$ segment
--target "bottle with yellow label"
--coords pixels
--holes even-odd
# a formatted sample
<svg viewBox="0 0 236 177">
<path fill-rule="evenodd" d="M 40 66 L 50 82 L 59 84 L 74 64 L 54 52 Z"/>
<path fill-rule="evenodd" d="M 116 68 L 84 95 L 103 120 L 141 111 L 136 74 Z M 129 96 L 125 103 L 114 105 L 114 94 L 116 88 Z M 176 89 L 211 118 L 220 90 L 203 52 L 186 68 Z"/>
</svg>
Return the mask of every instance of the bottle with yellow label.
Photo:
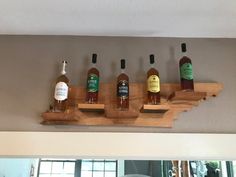
<svg viewBox="0 0 236 177">
<path fill-rule="evenodd" d="M 154 65 L 155 61 L 154 58 L 154 54 L 150 55 L 150 62 L 151 66 L 147 73 L 147 84 L 148 100 L 148 104 L 152 104 L 157 105 L 155 104 L 160 104 L 160 82 L 159 73 L 157 69 L 155 69 Z"/>
</svg>

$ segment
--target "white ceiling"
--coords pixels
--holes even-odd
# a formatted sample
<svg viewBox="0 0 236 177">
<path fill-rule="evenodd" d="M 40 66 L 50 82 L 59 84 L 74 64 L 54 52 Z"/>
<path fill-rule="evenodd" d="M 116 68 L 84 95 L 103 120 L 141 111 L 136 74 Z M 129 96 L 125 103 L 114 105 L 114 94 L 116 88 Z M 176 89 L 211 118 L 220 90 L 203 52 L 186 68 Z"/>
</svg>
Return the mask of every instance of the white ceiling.
<svg viewBox="0 0 236 177">
<path fill-rule="evenodd" d="M 145 36 L 168 37 L 219 37 L 236 38 L 236 0 L 146 0 L 0 0 L 0 34 L 22 34 L 45 35 L 78 35 L 101 36 Z"/>
</svg>

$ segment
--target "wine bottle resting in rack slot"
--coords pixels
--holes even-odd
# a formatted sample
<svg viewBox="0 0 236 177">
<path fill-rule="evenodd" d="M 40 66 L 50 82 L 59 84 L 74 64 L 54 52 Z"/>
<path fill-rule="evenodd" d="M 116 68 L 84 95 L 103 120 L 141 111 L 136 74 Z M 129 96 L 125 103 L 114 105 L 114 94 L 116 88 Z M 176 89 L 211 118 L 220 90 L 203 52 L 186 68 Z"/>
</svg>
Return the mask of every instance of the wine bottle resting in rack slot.
<svg viewBox="0 0 236 177">
<path fill-rule="evenodd" d="M 157 105 L 155 104 L 160 104 L 160 82 L 159 73 L 157 69 L 155 69 L 154 63 L 155 65 L 154 55 L 150 55 L 150 68 L 147 73 L 147 83 L 148 99 L 148 104 L 152 104 Z"/>
<path fill-rule="evenodd" d="M 187 52 L 186 45 L 187 44 L 183 43 L 181 44 L 181 48 L 183 56 L 180 60 L 179 63 L 180 76 L 181 84 L 181 89 L 185 91 L 194 91 L 194 83 L 193 76 L 192 63 L 190 58 L 188 57 L 187 56 Z"/>
<path fill-rule="evenodd" d="M 99 72 L 96 66 L 97 58 L 97 54 L 93 54 L 92 57 L 92 65 L 91 69 L 89 69 L 87 76 L 87 97 L 86 99 L 87 103 L 97 103 L 98 101 L 99 84 Z"/>
<path fill-rule="evenodd" d="M 62 64 L 62 66 L 61 75 L 57 78 L 55 87 L 54 96 L 54 102 L 53 111 L 56 112 L 64 112 L 66 110 L 68 102 L 69 83 L 69 80 L 66 75 L 66 69 L 67 61 L 63 61 Z"/>
<path fill-rule="evenodd" d="M 117 108 L 120 110 L 128 110 L 129 108 L 129 78 L 125 73 L 125 61 L 123 58 L 121 61 L 121 72 L 117 79 Z"/>
</svg>

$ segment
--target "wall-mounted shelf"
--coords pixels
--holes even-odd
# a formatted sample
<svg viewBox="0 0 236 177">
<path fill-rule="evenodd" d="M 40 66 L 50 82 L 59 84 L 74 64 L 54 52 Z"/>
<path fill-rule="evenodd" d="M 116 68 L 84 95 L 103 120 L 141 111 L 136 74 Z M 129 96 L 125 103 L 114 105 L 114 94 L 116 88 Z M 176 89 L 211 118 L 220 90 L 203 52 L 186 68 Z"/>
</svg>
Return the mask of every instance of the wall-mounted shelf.
<svg viewBox="0 0 236 177">
<path fill-rule="evenodd" d="M 148 113 L 163 113 L 170 110 L 170 105 L 166 103 L 166 104 L 155 105 L 145 104 L 143 106 L 141 110 L 141 112 Z"/>
<path fill-rule="evenodd" d="M 194 107 L 199 105 L 201 101 L 206 100 L 210 97 L 216 97 L 223 88 L 221 83 L 194 83 L 195 92 L 185 92 L 181 91 L 179 84 L 165 83 L 161 85 L 161 105 L 146 105 L 146 84 L 130 83 L 130 107 L 128 111 L 120 111 L 116 109 L 116 83 L 112 83 L 108 84 L 100 84 L 99 101 L 103 104 L 85 104 L 84 102 L 86 93 L 84 87 L 80 87 L 72 86 L 69 95 L 69 101 L 70 109 L 63 113 L 46 112 L 42 114 L 43 120 L 42 124 L 47 125 L 84 125 L 107 126 L 126 126 L 171 127 L 178 114 L 182 112 L 188 111 Z"/>
<path fill-rule="evenodd" d="M 99 111 L 104 111 L 105 107 L 105 105 L 100 103 L 96 104 L 83 103 L 79 103 L 78 105 L 78 109 L 82 111 L 96 111 L 94 112 Z"/>
</svg>

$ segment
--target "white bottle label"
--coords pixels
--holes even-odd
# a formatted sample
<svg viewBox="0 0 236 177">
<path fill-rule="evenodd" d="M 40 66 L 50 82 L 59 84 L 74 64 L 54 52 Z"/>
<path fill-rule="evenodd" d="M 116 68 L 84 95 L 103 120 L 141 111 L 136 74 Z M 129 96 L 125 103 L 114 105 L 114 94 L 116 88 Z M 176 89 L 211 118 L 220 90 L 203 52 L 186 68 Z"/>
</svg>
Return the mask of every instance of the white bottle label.
<svg viewBox="0 0 236 177">
<path fill-rule="evenodd" d="M 62 101 L 67 99 L 68 97 L 68 87 L 66 83 L 64 82 L 58 82 L 55 87 L 54 98 L 59 101 Z"/>
</svg>

